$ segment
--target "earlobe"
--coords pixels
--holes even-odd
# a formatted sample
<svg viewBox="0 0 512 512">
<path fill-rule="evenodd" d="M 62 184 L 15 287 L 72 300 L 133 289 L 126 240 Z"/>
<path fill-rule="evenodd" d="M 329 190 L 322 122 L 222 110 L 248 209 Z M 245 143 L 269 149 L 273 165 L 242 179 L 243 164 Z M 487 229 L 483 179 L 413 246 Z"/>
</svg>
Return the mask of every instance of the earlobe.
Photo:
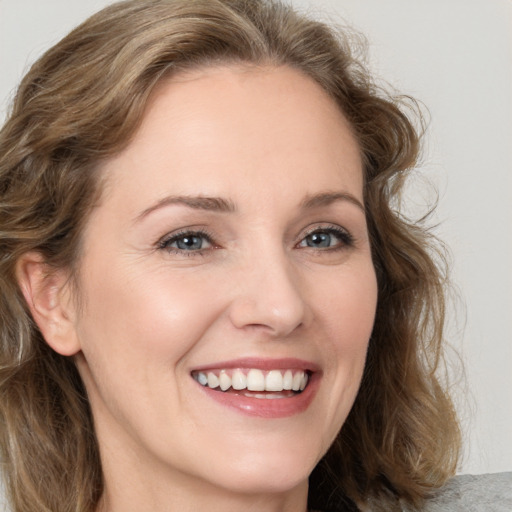
<svg viewBox="0 0 512 512">
<path fill-rule="evenodd" d="M 75 354 L 80 350 L 80 346 L 74 323 L 76 315 L 69 284 L 69 274 L 63 270 L 55 270 L 50 268 L 39 253 L 31 252 L 22 256 L 17 263 L 16 272 L 18 283 L 33 317 L 48 345 L 61 355 L 70 356 Z"/>
</svg>

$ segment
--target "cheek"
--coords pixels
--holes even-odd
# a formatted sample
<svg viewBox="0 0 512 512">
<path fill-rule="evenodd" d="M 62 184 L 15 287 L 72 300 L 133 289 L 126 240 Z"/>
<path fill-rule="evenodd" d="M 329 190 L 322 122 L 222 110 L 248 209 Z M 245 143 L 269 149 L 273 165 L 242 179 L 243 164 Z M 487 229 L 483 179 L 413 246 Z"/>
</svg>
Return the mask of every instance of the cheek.
<svg viewBox="0 0 512 512">
<path fill-rule="evenodd" d="M 213 300 L 216 295 L 214 289 L 209 289 L 203 281 L 200 286 L 191 279 L 186 280 L 167 272 L 146 273 L 142 275 L 132 275 L 126 272 L 119 275 L 110 275 L 108 279 L 97 279 L 90 277 L 87 283 L 98 283 L 98 286 L 89 285 L 86 291 L 87 302 L 83 317 L 82 330 L 84 341 L 104 338 L 101 343 L 105 349 L 110 346 L 125 350 L 142 348 L 165 349 L 187 350 L 187 345 L 197 340 L 203 331 L 214 319 L 221 305 Z"/>
<path fill-rule="evenodd" d="M 85 307 L 77 327 L 86 369 L 84 381 L 98 390 L 104 402 L 112 403 L 122 396 L 139 396 L 145 393 L 153 396 L 160 387 L 168 395 L 168 389 L 173 389 L 184 379 L 176 379 L 188 354 L 199 342 L 208 328 L 216 321 L 222 310 L 222 304 L 211 287 L 188 280 L 180 279 L 178 275 L 163 271 L 140 275 L 120 271 L 116 273 L 112 271 L 101 280 L 90 274 L 85 281 Z"/>
<path fill-rule="evenodd" d="M 315 301 L 320 306 L 324 324 L 336 349 L 342 351 L 345 356 L 359 354 L 361 350 L 365 352 L 373 326 L 377 301 L 377 282 L 375 273 L 372 265 L 366 264 L 353 269 L 349 269 L 332 279 L 325 286 L 330 291 L 318 295 Z"/>
<path fill-rule="evenodd" d="M 153 423 L 170 426 L 174 420 L 172 412 L 181 406 L 185 390 L 181 388 L 188 379 L 184 372 L 187 356 L 200 342 L 204 333 L 219 316 L 220 300 L 215 301 L 213 291 L 203 283 L 199 288 L 193 279 L 186 282 L 174 273 L 162 271 L 139 274 L 133 272 L 129 273 L 118 268 L 118 272 L 110 271 L 102 280 L 90 273 L 84 280 L 84 309 L 77 325 L 77 331 L 82 347 L 82 352 L 77 359 L 78 368 L 86 386 L 97 421 L 108 421 L 112 417 L 128 428 L 135 426 L 140 431 L 151 430 L 152 423 L 144 420 L 144 416 L 153 418 Z M 169 407 L 162 407 L 163 396 Z M 155 434 L 147 431 L 150 438 Z M 142 409 L 147 414 L 141 415 Z"/>
<path fill-rule="evenodd" d="M 348 414 L 358 392 L 364 369 L 368 344 L 374 322 L 377 299 L 377 284 L 373 266 L 365 266 L 351 272 L 347 271 L 341 278 L 336 280 L 337 286 L 331 285 L 330 292 L 317 299 L 322 305 L 323 324 L 326 340 L 323 345 L 326 358 L 326 375 L 329 379 L 328 386 L 330 393 L 327 399 L 330 403 L 326 408 L 329 413 L 329 418 L 332 424 L 340 427 Z"/>
</svg>

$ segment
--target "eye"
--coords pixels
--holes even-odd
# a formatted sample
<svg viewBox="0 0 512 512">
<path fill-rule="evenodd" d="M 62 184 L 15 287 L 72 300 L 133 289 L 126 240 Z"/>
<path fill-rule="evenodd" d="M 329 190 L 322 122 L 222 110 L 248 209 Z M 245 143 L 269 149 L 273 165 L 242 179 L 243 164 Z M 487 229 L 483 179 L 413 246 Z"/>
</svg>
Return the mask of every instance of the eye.
<svg viewBox="0 0 512 512">
<path fill-rule="evenodd" d="M 317 249 L 339 249 L 353 245 L 353 237 L 345 230 L 339 227 L 327 227 L 325 228 L 318 228 L 310 232 L 299 242 L 298 246 Z"/>
<path fill-rule="evenodd" d="M 177 253 L 192 253 L 196 252 L 199 253 L 204 250 L 212 248 L 213 244 L 209 235 L 206 233 L 199 231 L 187 231 L 183 232 L 177 233 L 165 238 L 158 243 L 158 248 Z"/>
</svg>

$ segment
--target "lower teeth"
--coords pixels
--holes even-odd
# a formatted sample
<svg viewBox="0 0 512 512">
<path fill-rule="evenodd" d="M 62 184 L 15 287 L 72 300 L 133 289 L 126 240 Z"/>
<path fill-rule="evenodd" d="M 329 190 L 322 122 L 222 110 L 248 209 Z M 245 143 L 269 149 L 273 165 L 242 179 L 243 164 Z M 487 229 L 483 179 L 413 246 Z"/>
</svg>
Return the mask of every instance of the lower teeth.
<svg viewBox="0 0 512 512">
<path fill-rule="evenodd" d="M 248 396 L 253 398 L 262 399 L 274 399 L 287 398 L 282 395 L 263 395 L 259 394 L 253 395 L 249 395 L 245 394 L 245 396 Z"/>
<path fill-rule="evenodd" d="M 294 392 L 285 393 L 273 392 L 263 393 L 247 392 L 243 392 L 243 396 L 251 398 L 264 399 L 276 399 L 289 398 L 294 396 L 298 393 Z"/>
</svg>

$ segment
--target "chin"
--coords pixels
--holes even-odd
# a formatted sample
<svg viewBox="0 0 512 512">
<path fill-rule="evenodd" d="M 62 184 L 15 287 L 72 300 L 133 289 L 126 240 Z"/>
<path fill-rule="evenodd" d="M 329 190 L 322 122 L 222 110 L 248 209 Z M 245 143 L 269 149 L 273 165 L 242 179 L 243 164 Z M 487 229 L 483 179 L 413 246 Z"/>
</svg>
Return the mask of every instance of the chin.
<svg viewBox="0 0 512 512">
<path fill-rule="evenodd" d="M 228 479 L 224 479 L 219 484 L 232 492 L 244 494 L 257 494 L 261 495 L 286 493 L 307 482 L 309 475 L 313 468 L 306 468 L 298 466 L 294 468 L 284 465 L 279 467 L 271 468 L 247 468 L 243 471 L 235 471 Z"/>
<path fill-rule="evenodd" d="M 255 443 L 250 450 L 240 451 L 244 456 L 233 457 L 228 461 L 228 457 L 211 466 L 210 477 L 214 476 L 217 485 L 224 488 L 228 488 L 232 491 L 245 494 L 275 494 L 287 492 L 307 482 L 310 474 L 318 462 L 319 458 L 317 453 L 305 453 L 299 449 L 288 446 L 283 442 L 281 449 L 262 447 L 258 450 Z"/>
</svg>

